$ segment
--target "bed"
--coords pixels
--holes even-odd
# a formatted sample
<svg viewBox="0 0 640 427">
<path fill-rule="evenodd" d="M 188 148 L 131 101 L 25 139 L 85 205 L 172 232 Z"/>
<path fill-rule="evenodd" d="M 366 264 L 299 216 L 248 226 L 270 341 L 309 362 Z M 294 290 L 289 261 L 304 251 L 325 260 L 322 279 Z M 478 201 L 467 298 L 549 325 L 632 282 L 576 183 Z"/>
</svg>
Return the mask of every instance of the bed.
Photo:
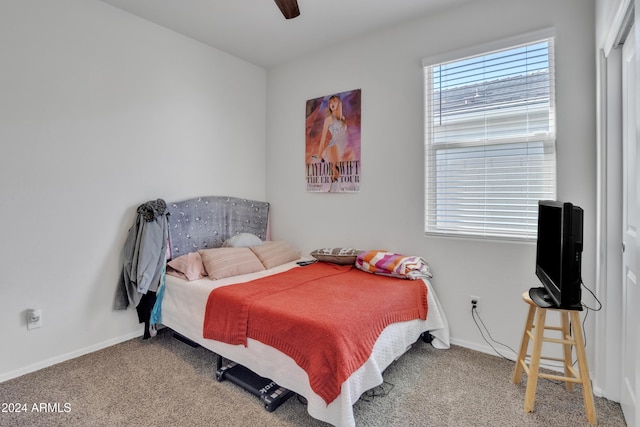
<svg viewBox="0 0 640 427">
<path fill-rule="evenodd" d="M 275 275 L 299 271 L 308 267 L 302 267 L 297 263 L 310 257 L 298 256 L 285 262 L 276 262 L 262 270 L 238 274 L 231 272 L 214 280 L 208 277 L 185 279 L 167 273 L 157 304 L 159 321 L 163 326 L 227 359 L 246 367 L 257 374 L 270 379 L 279 385 L 298 394 L 306 399 L 308 413 L 313 417 L 337 426 L 355 426 L 352 406 L 364 392 L 383 383 L 382 374 L 385 368 L 404 353 L 427 331 L 432 339 L 431 343 L 435 348 L 444 349 L 449 347 L 449 330 L 446 318 L 429 279 L 418 279 L 427 290 L 426 295 L 428 307 L 426 318 L 392 323 L 383 328 L 374 344 L 370 355 L 363 364 L 349 375 L 340 385 L 337 397 L 329 402 L 314 391 L 307 373 L 294 359 L 278 349 L 248 336 L 244 345 L 232 344 L 203 337 L 203 326 L 208 302 L 213 290 L 236 284 L 240 286 L 254 280 L 264 280 Z M 211 196 L 167 204 L 168 213 L 170 258 L 174 259 L 195 252 L 220 247 L 234 236 L 256 236 L 265 241 L 269 241 L 268 213 L 269 203 L 229 197 Z"/>
</svg>

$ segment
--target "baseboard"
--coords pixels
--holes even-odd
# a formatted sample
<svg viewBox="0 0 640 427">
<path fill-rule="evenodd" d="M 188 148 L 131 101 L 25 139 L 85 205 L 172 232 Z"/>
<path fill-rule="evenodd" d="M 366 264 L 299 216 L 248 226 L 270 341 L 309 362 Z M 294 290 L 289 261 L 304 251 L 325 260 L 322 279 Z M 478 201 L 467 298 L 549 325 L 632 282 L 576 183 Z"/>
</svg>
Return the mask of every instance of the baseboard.
<svg viewBox="0 0 640 427">
<path fill-rule="evenodd" d="M 515 362 L 517 358 L 517 354 L 513 353 L 511 350 L 503 348 L 498 348 L 501 354 L 497 354 L 495 350 L 491 346 L 487 345 L 481 345 L 475 342 L 471 342 L 459 339 L 451 338 L 451 342 L 452 344 L 467 348 L 484 353 L 500 357 L 502 356 L 506 358 Z"/>
<path fill-rule="evenodd" d="M 517 359 L 517 354 L 510 350 L 497 345 L 500 354 L 497 353 L 491 346 L 487 345 L 479 345 L 474 342 L 469 342 L 464 340 L 460 340 L 452 338 L 451 341 L 452 344 L 478 351 L 484 353 L 489 354 L 494 356 L 503 357 L 512 361 L 515 363 Z M 559 364 L 557 365 L 553 365 L 546 362 L 541 364 L 542 367 L 550 370 L 559 372 L 563 372 L 563 366 Z"/>
<path fill-rule="evenodd" d="M 68 353 L 35 363 L 19 369 L 2 374 L 0 374 L 0 383 L 55 365 L 108 347 L 139 337 L 143 335 L 143 331 L 141 330 L 122 336 L 105 341 Z"/>
</svg>

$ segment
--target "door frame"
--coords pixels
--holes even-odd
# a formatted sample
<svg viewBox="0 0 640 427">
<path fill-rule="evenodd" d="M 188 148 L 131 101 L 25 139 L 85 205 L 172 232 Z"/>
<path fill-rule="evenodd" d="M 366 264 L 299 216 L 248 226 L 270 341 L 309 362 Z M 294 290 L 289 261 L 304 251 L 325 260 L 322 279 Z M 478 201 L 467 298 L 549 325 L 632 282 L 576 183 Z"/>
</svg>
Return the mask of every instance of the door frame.
<svg viewBox="0 0 640 427">
<path fill-rule="evenodd" d="M 628 34 L 629 25 L 634 19 L 634 0 L 622 0 L 610 25 L 603 46 L 598 46 L 597 67 L 597 208 L 596 254 L 596 294 L 604 307 L 595 317 L 595 340 L 594 361 L 592 369 L 594 394 L 619 402 L 621 389 L 622 323 L 619 308 L 622 303 L 622 179 L 620 172 L 622 164 L 622 53 L 619 47 L 626 37 L 638 37 L 634 34 Z"/>
</svg>

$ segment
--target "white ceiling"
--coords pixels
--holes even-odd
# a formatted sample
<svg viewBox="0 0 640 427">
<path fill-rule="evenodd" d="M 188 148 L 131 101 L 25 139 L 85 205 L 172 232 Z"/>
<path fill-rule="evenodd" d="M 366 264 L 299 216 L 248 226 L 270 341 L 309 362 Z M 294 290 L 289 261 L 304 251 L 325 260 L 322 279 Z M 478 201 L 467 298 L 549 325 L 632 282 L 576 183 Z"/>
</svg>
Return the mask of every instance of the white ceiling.
<svg viewBox="0 0 640 427">
<path fill-rule="evenodd" d="M 478 0 L 298 0 L 301 16 L 286 21 L 273 0 L 100 0 L 123 10 L 229 53 L 259 66 L 266 68 L 285 62 L 299 55 L 342 41 L 443 9 Z"/>
</svg>

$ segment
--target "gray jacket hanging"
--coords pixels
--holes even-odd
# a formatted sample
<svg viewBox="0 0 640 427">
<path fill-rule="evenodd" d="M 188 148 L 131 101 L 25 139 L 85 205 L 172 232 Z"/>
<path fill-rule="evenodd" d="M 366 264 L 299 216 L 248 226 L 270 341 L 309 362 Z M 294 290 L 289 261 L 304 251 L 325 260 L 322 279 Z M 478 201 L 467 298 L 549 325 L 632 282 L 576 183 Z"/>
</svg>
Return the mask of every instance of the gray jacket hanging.
<svg viewBox="0 0 640 427">
<path fill-rule="evenodd" d="M 137 214 L 135 222 L 129 230 L 123 251 L 123 266 L 114 301 L 114 309 L 122 310 L 132 306 L 137 307 L 143 295 L 150 291 L 155 292 L 157 291 L 166 261 L 168 230 L 166 204 L 162 198 L 141 204 L 137 209 Z"/>
</svg>

